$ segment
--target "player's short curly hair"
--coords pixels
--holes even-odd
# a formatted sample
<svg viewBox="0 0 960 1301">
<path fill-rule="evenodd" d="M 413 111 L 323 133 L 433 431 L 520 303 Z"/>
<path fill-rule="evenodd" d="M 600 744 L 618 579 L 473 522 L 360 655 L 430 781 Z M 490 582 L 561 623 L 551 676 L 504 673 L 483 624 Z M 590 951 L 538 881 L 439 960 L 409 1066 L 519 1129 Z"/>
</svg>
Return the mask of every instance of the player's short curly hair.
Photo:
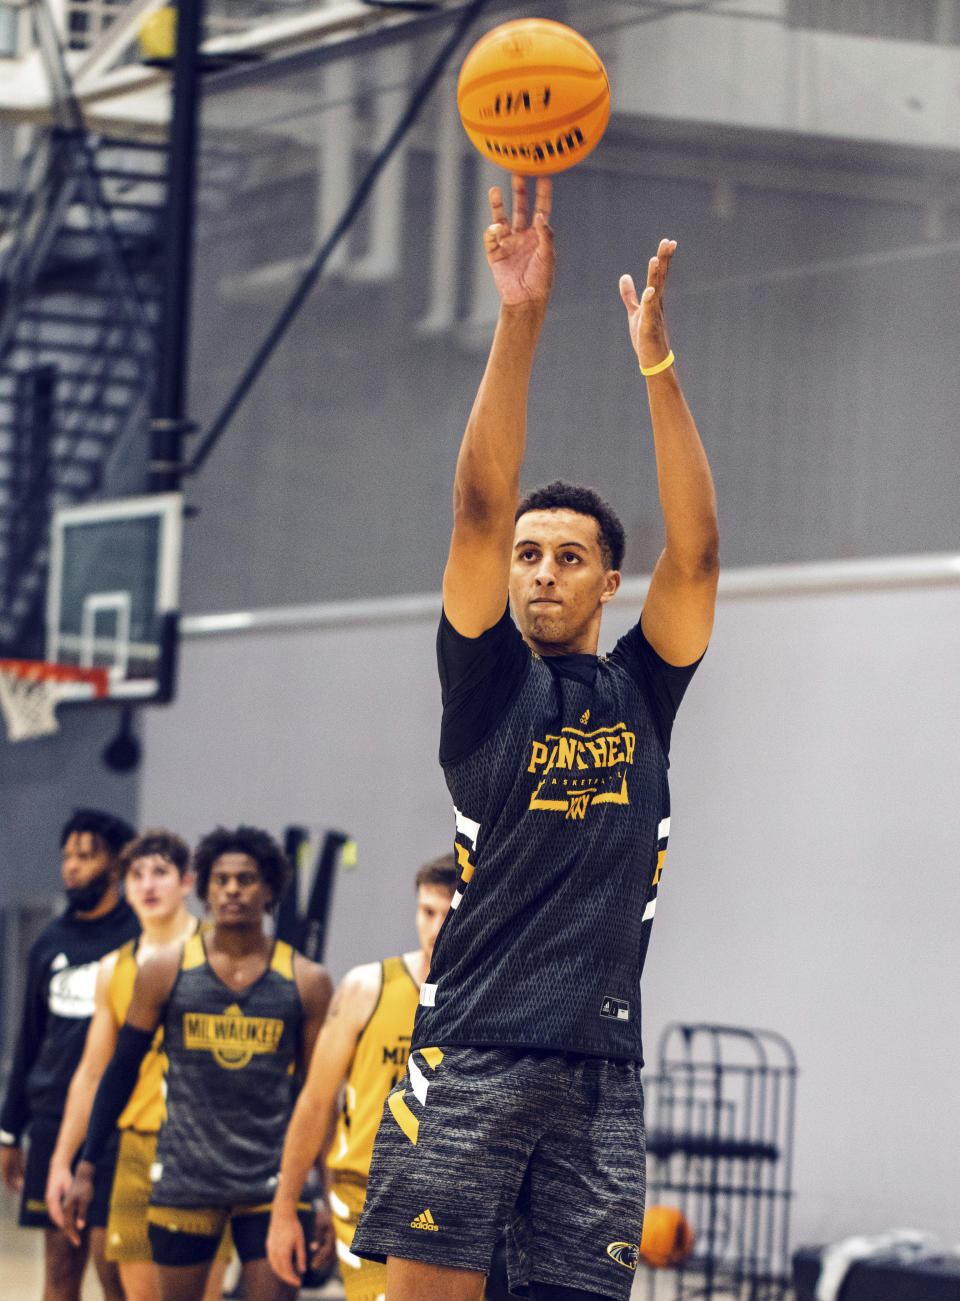
<svg viewBox="0 0 960 1301">
<path fill-rule="evenodd" d="M 151 829 L 144 832 L 125 845 L 119 859 L 121 873 L 125 876 L 137 859 L 155 855 L 167 861 L 176 867 L 181 878 L 188 871 L 190 864 L 190 849 L 186 842 L 176 834 L 164 829 Z"/>
<path fill-rule="evenodd" d="M 625 533 L 622 523 L 614 510 L 593 488 L 571 484 L 561 480 L 557 480 L 529 491 L 520 501 L 515 516 L 515 521 L 528 511 L 559 509 L 568 509 L 594 518 L 597 522 L 599 543 L 605 566 L 609 569 L 619 570 L 622 564 L 625 548 Z"/>
<path fill-rule="evenodd" d="M 122 818 L 108 812 L 96 809 L 80 807 L 74 809 L 72 815 L 64 824 L 61 830 L 60 843 L 62 849 L 72 834 L 89 833 L 114 858 L 118 855 L 126 843 L 136 836 L 136 830 Z"/>
<path fill-rule="evenodd" d="M 225 853 L 244 853 L 256 861 L 264 881 L 271 890 L 274 907 L 280 902 L 292 876 L 292 867 L 282 848 L 268 832 L 259 828 L 241 825 L 232 830 L 220 826 L 200 839 L 194 851 L 192 864 L 196 876 L 195 891 L 201 902 L 205 902 L 212 868 L 216 860 Z"/>
<path fill-rule="evenodd" d="M 415 887 L 418 891 L 421 885 L 434 886 L 449 890 L 451 894 L 455 891 L 460 873 L 456 863 L 455 855 L 450 852 L 429 861 L 421 866 L 415 875 Z"/>
</svg>

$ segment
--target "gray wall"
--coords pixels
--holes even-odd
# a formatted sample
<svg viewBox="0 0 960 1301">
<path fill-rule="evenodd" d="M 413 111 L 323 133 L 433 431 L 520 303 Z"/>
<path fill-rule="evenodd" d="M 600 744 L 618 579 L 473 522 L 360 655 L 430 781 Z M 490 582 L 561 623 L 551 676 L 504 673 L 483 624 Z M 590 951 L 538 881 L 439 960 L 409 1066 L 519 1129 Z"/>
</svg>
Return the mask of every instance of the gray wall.
<svg viewBox="0 0 960 1301">
<path fill-rule="evenodd" d="M 135 773 L 118 774 L 107 769 L 100 761 L 101 752 L 117 732 L 120 712 L 116 706 L 91 708 L 81 705 L 59 706 L 60 732 L 53 736 L 11 744 L 4 739 L 0 746 L 0 908 L 12 902 L 33 901 L 58 895 L 61 886 L 59 832 L 75 806 L 102 808 L 134 820 L 138 781 Z"/>
<path fill-rule="evenodd" d="M 599 483 L 626 517 L 631 574 L 649 570 L 661 537 L 641 385 L 626 342 L 616 276 L 640 268 L 663 232 L 679 237 L 667 308 L 681 372 L 716 469 L 728 566 L 956 548 L 957 301 L 960 272 L 954 50 L 871 38 L 834 47 L 768 20 L 783 7 L 750 1 L 757 21 L 746 35 L 728 5 L 702 17 L 717 39 L 690 39 L 691 14 L 657 26 L 641 7 L 599 3 L 554 7 L 595 41 L 612 70 L 615 112 L 602 148 L 556 183 L 559 278 L 532 391 L 530 482 L 561 473 Z M 956 741 L 957 588 L 723 599 L 715 643 L 678 721 L 674 759 L 675 825 L 647 978 L 647 1044 L 666 1020 L 711 1018 L 775 1028 L 794 1041 L 801 1063 L 796 1237 L 814 1241 L 908 1222 L 952 1236 L 960 1209 L 954 1158 L 957 998 Z M 446 548 L 452 463 L 490 328 L 491 299 L 476 265 L 486 185 L 504 176 L 477 159 L 458 131 L 451 71 L 200 477 L 190 480 L 183 602 L 188 614 L 434 590 Z M 185 639 L 177 702 L 142 714 L 146 757 L 139 778 L 111 775 L 97 758 L 116 725 L 114 710 L 66 710 L 60 738 L 0 748 L 0 899 L 44 898 L 58 887 L 56 829 L 73 803 L 94 802 L 196 835 L 219 820 L 340 827 L 358 837 L 359 867 L 338 879 L 329 960 L 337 976 L 355 961 L 413 942 L 411 871 L 449 842 L 451 814 L 437 765 L 432 617 L 372 623 L 357 615 L 350 625 Z M 214 417 L 439 44 L 431 27 L 412 47 L 271 64 L 206 80 L 190 414 L 203 427 Z M 626 596 L 607 622 L 610 638 L 630 613 Z"/>
<path fill-rule="evenodd" d="M 758 16 L 752 35 L 779 39 L 775 74 L 729 13 L 659 24 L 638 7 L 599 3 L 551 7 L 594 39 L 612 69 L 613 117 L 603 142 L 583 163 L 554 179 L 557 281 L 532 384 L 527 485 L 563 474 L 598 485 L 622 512 L 630 537 L 627 572 L 642 575 L 655 563 L 661 531 L 640 385 L 617 290 L 620 272 L 641 274 L 664 233 L 680 241 L 667 292 L 668 320 L 687 394 L 702 426 L 719 488 L 725 563 L 743 565 L 948 550 L 956 545 L 955 452 L 960 369 L 956 364 L 956 315 L 960 277 L 960 163 L 923 114 L 897 143 L 830 136 L 839 123 L 862 134 L 880 96 L 897 120 L 911 90 L 865 60 L 898 45 L 865 39 L 833 52 L 860 60 L 861 94 L 854 73 L 824 75 L 818 111 L 788 132 L 788 118 L 717 114 L 700 58 L 707 51 L 732 101 L 748 84 L 759 105 L 769 107 L 819 65 L 810 40 Z M 508 177 L 473 151 L 455 116 L 455 59 L 199 476 L 186 485 L 199 516 L 187 527 L 184 600 L 188 613 L 430 590 L 445 554 L 452 465 L 492 328 L 494 304 L 479 237 L 489 218 L 486 188 Z M 346 49 L 214 79 L 205 89 L 190 414 L 203 427 L 212 421 L 341 213 L 440 43 L 429 34 L 355 54 Z M 901 65 L 927 51 L 929 98 L 953 92 L 939 47 L 903 42 Z M 667 31 L 671 34 L 668 107 L 657 103 Z"/>
<path fill-rule="evenodd" d="M 907 1224 L 940 1233 L 950 1243 L 960 1205 L 954 1138 L 960 999 L 956 978 L 958 804 L 955 798 L 957 718 L 960 714 L 960 586 L 721 598 L 714 642 L 682 708 L 673 738 L 673 828 L 647 972 L 644 1017 L 649 1060 L 665 1022 L 711 1020 L 778 1030 L 794 1044 L 800 1065 L 794 1241 L 820 1241 Z M 140 813 L 142 822 L 170 821 L 192 836 L 218 820 L 254 819 L 277 829 L 291 821 L 338 827 L 357 837 L 359 867 L 338 877 L 328 958 L 332 972 L 413 942 L 411 876 L 416 864 L 449 844 L 453 818 L 435 759 L 439 710 L 433 651 L 435 601 L 422 617 L 277 631 L 186 637 L 179 700 L 148 715 Z M 640 609 L 635 585 L 608 609 L 603 643 L 611 642 Z"/>
<path fill-rule="evenodd" d="M 119 715 L 116 707 L 89 708 L 76 705 L 59 707 L 60 732 L 56 735 L 14 744 L 0 740 L 0 934 L 3 938 L 0 956 L 0 1072 L 12 1053 L 23 1002 L 25 972 L 22 961 L 45 912 L 62 909 L 59 833 L 75 806 L 103 808 L 135 821 L 137 794 L 137 775 L 112 773 L 101 763 L 99 755 L 116 733 Z M 29 910 L 29 922 L 21 925 L 24 908 Z"/>
<path fill-rule="evenodd" d="M 414 942 L 412 880 L 417 866 L 451 847 L 452 816 L 436 757 L 439 688 L 431 671 L 435 621 L 422 618 L 395 626 L 381 624 L 186 638 L 183 645 L 180 690 L 175 704 L 147 715 L 139 816 L 140 824 L 173 824 L 192 839 L 217 823 L 256 822 L 278 834 L 289 824 L 344 830 L 358 840 L 358 867 L 338 878 L 327 958 L 338 977 L 352 964 Z"/>
</svg>

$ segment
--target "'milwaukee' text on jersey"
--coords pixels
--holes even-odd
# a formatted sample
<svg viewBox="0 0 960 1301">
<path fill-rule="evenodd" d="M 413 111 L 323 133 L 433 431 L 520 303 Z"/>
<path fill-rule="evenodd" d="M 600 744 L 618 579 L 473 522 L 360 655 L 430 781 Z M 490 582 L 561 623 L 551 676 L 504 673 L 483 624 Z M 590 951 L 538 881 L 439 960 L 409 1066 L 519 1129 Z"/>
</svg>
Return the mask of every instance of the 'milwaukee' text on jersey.
<svg viewBox="0 0 960 1301">
<path fill-rule="evenodd" d="M 273 1053 L 277 1051 L 284 1028 L 283 1022 L 277 1018 L 245 1016 L 237 1004 L 232 1004 L 219 1014 L 202 1013 L 185 1014 L 183 1020 L 183 1040 L 185 1049 L 192 1051 L 209 1051 L 220 1064 L 228 1069 L 238 1069 L 246 1065 L 255 1053 Z"/>
<path fill-rule="evenodd" d="M 450 914 L 439 935 L 417 1015 L 413 1048 L 450 1044 L 497 1045 L 642 1061 L 640 985 L 669 831 L 668 749 L 674 715 L 696 666 L 669 666 L 650 648 L 638 624 L 619 640 L 610 656 L 572 655 L 542 658 L 530 651 L 507 613 L 497 625 L 475 640 L 462 637 L 443 618 L 437 644 L 444 703 L 440 755 L 457 816 L 456 850 L 462 875 Z"/>
</svg>

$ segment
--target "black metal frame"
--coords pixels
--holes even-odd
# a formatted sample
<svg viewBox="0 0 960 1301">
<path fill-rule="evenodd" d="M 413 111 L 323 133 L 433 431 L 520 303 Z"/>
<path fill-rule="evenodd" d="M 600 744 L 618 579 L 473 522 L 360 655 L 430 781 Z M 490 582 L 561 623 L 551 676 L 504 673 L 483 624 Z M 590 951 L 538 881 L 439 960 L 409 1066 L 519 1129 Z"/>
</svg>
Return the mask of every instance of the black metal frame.
<svg viewBox="0 0 960 1301">
<path fill-rule="evenodd" d="M 695 1232 L 693 1254 L 675 1273 L 676 1298 L 712 1297 L 719 1291 L 760 1301 L 781 1301 L 790 1286 L 789 1222 L 791 1205 L 797 1066 L 793 1050 L 784 1037 L 776 1032 L 705 1023 L 689 1024 L 671 1023 L 661 1035 L 657 1072 L 647 1085 L 649 1114 L 647 1204 L 665 1204 L 681 1210 Z"/>
<path fill-rule="evenodd" d="M 151 165 L 141 173 L 113 165 L 106 156 L 112 149 L 168 152 L 165 145 L 101 138 L 88 132 L 73 86 L 48 0 L 32 0 L 31 20 L 51 94 L 53 122 L 39 134 L 33 153 L 23 165 L 19 198 L 7 225 L 12 236 L 0 264 L 0 386 L 10 419 L 0 422 L 10 452 L 0 459 L 0 480 L 6 485 L 9 504 L 0 511 L 0 578 L 0 643 L 15 654 L 37 653 L 42 642 L 43 590 L 49 522 L 54 506 L 95 497 L 105 487 L 135 438 L 145 432 L 157 367 L 162 205 L 133 202 L 121 192 L 114 203 L 104 184 L 152 182 L 167 190 L 167 165 Z M 25 490 L 14 464 L 25 438 L 34 439 L 33 416 L 23 401 L 22 374 L 55 368 L 47 430 L 47 476 Z M 66 218 L 78 204 L 87 215 L 82 229 L 71 229 Z"/>
</svg>

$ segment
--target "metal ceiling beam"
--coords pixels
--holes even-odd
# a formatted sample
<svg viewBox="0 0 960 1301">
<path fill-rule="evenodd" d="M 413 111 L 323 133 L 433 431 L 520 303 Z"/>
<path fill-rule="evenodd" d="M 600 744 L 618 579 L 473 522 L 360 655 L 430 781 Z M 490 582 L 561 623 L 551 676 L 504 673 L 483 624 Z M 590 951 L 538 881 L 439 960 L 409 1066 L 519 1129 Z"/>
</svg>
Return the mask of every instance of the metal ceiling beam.
<svg viewBox="0 0 960 1301">
<path fill-rule="evenodd" d="M 130 44 L 144 18 L 160 6 L 162 0 L 133 0 L 129 11 L 118 18 L 92 50 L 70 54 L 68 59 L 75 82 L 76 95 L 89 121 L 113 110 L 116 118 L 157 126 L 168 122 L 170 69 L 146 63 L 114 67 L 114 62 Z M 251 60 L 344 40 L 369 29 L 398 27 L 423 18 L 423 12 L 368 4 L 363 0 L 344 0 L 337 4 L 323 6 L 257 24 L 246 31 L 208 38 L 200 47 L 201 58 L 209 63 Z M 0 91 L 0 121 L 27 121 L 44 124 L 54 119 L 51 98 L 39 61 L 28 57 Z M 461 0 L 437 0 L 436 10 L 462 8 Z M 116 114 L 121 100 L 124 108 Z"/>
</svg>

